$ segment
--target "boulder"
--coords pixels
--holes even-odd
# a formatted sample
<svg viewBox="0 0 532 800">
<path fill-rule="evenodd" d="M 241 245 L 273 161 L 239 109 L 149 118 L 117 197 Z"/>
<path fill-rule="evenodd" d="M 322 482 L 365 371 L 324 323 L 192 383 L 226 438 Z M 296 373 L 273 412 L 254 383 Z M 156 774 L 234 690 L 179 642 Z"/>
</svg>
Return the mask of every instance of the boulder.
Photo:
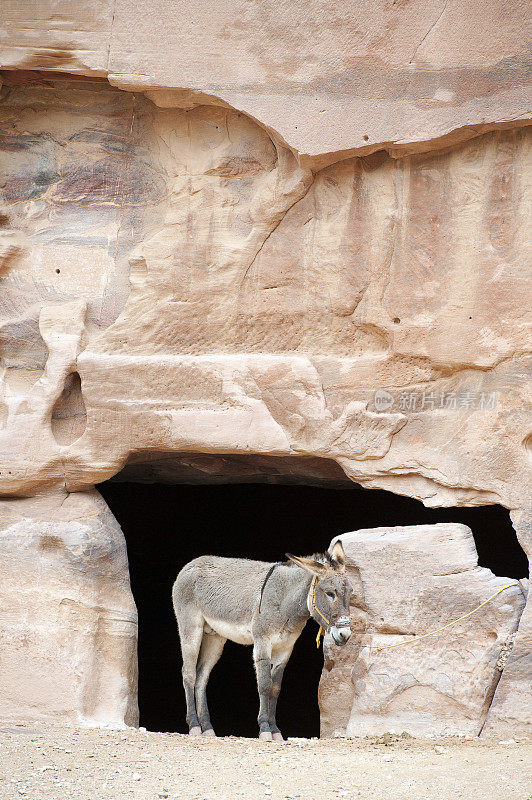
<svg viewBox="0 0 532 800">
<path fill-rule="evenodd" d="M 121 726 L 138 724 L 137 691 L 137 614 L 129 583 L 127 552 L 122 531 L 97 491 L 43 495 L 38 497 L 0 500 L 0 640 L 2 685 L 0 715 L 3 719 L 72 721 L 77 724 Z"/>
<path fill-rule="evenodd" d="M 532 609 L 529 600 L 521 617 L 518 630 L 507 653 L 503 654 L 504 660 L 504 670 L 488 713 L 485 726 L 482 731 L 483 736 L 511 738 L 517 734 L 532 735 Z M 511 517 L 519 540 L 530 562 L 532 558 L 532 512 L 525 510 L 511 512 Z M 519 582 L 528 598 L 530 582 L 527 578 Z"/>
<path fill-rule="evenodd" d="M 475 545 L 470 529 L 460 524 L 438 524 L 360 530 L 340 536 L 347 556 L 347 568 L 353 586 L 352 611 L 354 635 L 344 648 L 337 648 L 327 636 L 324 643 L 325 665 L 319 693 L 323 735 L 364 736 L 406 732 L 412 735 L 478 735 L 481 731 L 525 604 L 525 591 L 518 581 L 494 575 L 490 570 L 478 566 Z M 489 601 L 473 614 L 440 632 L 420 640 L 416 639 L 468 614 L 491 597 Z"/>
</svg>

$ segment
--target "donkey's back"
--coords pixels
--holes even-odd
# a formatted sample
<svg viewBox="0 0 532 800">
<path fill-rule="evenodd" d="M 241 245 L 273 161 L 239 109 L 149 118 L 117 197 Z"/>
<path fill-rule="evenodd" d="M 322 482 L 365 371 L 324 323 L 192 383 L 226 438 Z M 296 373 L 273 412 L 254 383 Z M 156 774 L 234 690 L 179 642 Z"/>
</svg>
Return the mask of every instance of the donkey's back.
<svg viewBox="0 0 532 800">
<path fill-rule="evenodd" d="M 174 609 L 180 631 L 183 623 L 186 624 L 185 616 L 201 614 L 208 624 L 217 621 L 236 624 L 251 623 L 253 613 L 258 604 L 262 584 L 271 564 L 264 562 L 244 559 L 213 556 L 201 556 L 186 564 L 179 573 L 174 584 L 172 593 Z M 219 632 L 227 638 L 234 639 L 226 632 Z M 241 643 L 241 636 L 233 640 Z"/>
</svg>

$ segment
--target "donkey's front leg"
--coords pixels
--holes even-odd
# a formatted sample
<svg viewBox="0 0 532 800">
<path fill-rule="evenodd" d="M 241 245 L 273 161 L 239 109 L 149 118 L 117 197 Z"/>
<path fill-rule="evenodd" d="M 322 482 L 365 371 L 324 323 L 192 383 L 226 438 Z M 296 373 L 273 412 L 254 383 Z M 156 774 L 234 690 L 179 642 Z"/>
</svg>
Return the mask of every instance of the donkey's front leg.
<svg viewBox="0 0 532 800">
<path fill-rule="evenodd" d="M 272 732 L 270 726 L 270 719 L 269 708 L 272 684 L 271 679 L 271 643 L 266 639 L 259 639 L 254 642 L 253 655 L 257 679 L 259 698 L 259 712 L 258 716 L 259 732 L 259 739 L 272 740 Z"/>
<path fill-rule="evenodd" d="M 273 659 L 271 674 L 271 689 L 269 709 L 270 728 L 274 740 L 283 740 L 283 736 L 278 727 L 276 721 L 276 711 L 278 698 L 280 693 L 284 670 L 292 652 L 292 648 L 287 652 L 275 656 Z"/>
</svg>

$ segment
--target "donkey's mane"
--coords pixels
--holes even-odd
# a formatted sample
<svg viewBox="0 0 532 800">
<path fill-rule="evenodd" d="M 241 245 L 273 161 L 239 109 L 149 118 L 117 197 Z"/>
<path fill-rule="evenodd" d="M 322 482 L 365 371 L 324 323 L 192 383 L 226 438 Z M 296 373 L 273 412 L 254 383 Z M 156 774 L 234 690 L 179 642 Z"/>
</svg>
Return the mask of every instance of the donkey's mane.
<svg viewBox="0 0 532 800">
<path fill-rule="evenodd" d="M 338 567 L 338 561 L 334 558 L 332 556 L 328 551 L 324 553 L 319 553 L 313 554 L 312 558 L 317 561 L 326 565 L 336 568 Z"/>
<path fill-rule="evenodd" d="M 323 553 L 314 553 L 304 557 L 310 560 L 313 560 L 328 566 L 332 567 L 333 569 L 337 569 L 339 565 L 337 560 L 333 558 L 329 552 L 325 552 Z M 294 562 L 291 561 L 282 563 L 287 563 L 288 566 L 297 566 Z"/>
</svg>

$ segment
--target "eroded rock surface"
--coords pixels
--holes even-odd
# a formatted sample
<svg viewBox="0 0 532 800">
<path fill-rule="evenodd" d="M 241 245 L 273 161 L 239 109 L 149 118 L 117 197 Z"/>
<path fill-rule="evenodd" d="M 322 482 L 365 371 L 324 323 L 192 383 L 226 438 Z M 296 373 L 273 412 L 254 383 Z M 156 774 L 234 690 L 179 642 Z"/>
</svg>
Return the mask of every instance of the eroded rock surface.
<svg viewBox="0 0 532 800">
<path fill-rule="evenodd" d="M 502 651 L 512 643 L 525 602 L 524 589 L 517 581 L 498 576 L 478 566 L 475 546 L 470 529 L 460 524 L 438 524 L 361 530 L 340 536 L 346 553 L 349 576 L 353 585 L 352 612 L 354 634 L 346 646 L 340 649 L 325 639 L 325 666 L 320 685 L 320 704 L 323 735 L 341 734 L 351 736 L 379 735 L 390 730 L 418 735 L 480 734 L 505 660 L 499 661 Z M 430 632 L 468 613 L 508 584 L 513 584 L 472 615 L 438 634 L 414 643 L 411 638 Z"/>
<path fill-rule="evenodd" d="M 138 723 L 137 696 L 137 614 L 130 588 L 125 540 L 119 526 L 97 491 L 14 499 L 0 501 L 0 633 L 2 685 L 0 711 L 3 719 L 54 719 L 92 725 L 134 725 Z"/>
<path fill-rule="evenodd" d="M 335 459 L 353 480 L 418 497 L 433 505 L 499 502 L 517 509 L 527 495 L 528 452 L 525 443 L 527 317 L 514 298 L 526 295 L 526 177 L 523 167 L 530 146 L 526 130 L 488 133 L 452 149 L 394 159 L 385 153 L 344 161 L 315 173 L 299 165 L 289 149 L 246 117 L 228 108 L 159 109 L 140 94 L 121 92 L 101 82 L 56 80 L 7 74 L 3 107 L 4 230 L 26 244 L 3 268 L 0 316 L 4 370 L 2 420 L 2 492 L 27 493 L 46 485 L 81 490 L 118 472 L 132 452 L 183 451 L 326 457 Z M 78 374 L 74 403 L 61 402 L 69 374 Z M 77 419 L 64 435 L 52 435 L 68 414 Z M 46 336 L 53 319 L 61 335 Z M 375 404 L 378 390 L 384 391 L 385 405 Z"/>
</svg>

